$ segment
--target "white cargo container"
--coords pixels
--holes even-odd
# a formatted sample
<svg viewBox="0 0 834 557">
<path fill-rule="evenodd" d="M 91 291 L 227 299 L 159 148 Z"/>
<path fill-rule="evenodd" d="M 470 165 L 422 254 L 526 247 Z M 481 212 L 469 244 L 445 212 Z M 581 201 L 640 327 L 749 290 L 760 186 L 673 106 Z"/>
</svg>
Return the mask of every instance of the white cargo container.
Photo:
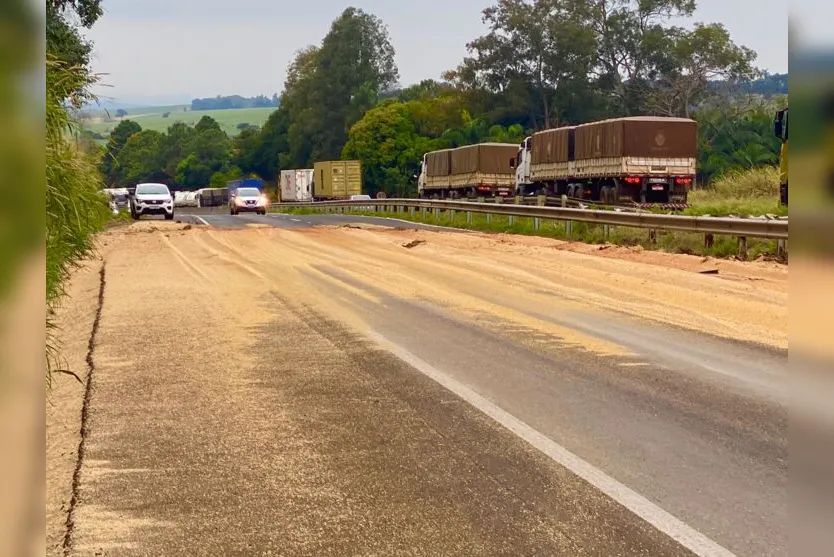
<svg viewBox="0 0 834 557">
<path fill-rule="evenodd" d="M 313 169 L 296 169 L 294 170 L 282 170 L 280 180 L 280 193 L 282 202 L 298 202 L 309 201 L 311 198 L 311 186 L 313 175 Z"/>
<path fill-rule="evenodd" d="M 296 201 L 310 201 L 312 198 L 312 185 L 314 170 L 312 169 L 301 169 L 295 171 Z"/>
</svg>

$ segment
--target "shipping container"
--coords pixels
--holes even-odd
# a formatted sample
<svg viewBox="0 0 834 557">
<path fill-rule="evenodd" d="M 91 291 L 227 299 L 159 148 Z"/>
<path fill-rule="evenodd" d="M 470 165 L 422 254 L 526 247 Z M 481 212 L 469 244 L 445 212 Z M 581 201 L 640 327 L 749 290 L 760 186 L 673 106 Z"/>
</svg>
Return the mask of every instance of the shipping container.
<svg viewBox="0 0 834 557">
<path fill-rule="evenodd" d="M 313 199 L 347 199 L 352 195 L 362 194 L 362 173 L 360 161 L 354 159 L 350 161 L 325 161 L 315 163 L 313 175 L 312 194 Z"/>
<path fill-rule="evenodd" d="M 280 182 L 279 189 L 281 202 L 292 202 L 297 201 L 296 194 L 296 170 L 282 170 L 280 173 Z"/>
</svg>

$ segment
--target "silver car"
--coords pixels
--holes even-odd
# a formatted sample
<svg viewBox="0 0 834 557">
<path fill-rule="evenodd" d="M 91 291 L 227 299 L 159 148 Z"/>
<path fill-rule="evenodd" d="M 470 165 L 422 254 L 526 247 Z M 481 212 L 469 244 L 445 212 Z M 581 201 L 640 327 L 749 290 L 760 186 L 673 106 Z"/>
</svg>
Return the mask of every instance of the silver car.
<svg viewBox="0 0 834 557">
<path fill-rule="evenodd" d="M 231 194 L 229 201 L 230 215 L 236 215 L 240 212 L 255 212 L 259 214 L 265 215 L 267 211 L 268 199 L 258 188 L 252 187 L 240 187 Z"/>
</svg>

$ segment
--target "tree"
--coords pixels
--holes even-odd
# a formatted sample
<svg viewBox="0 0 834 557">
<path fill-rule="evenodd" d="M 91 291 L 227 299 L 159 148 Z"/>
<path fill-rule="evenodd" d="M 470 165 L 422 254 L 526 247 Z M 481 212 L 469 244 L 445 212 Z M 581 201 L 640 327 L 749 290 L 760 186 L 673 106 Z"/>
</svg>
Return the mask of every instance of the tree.
<svg viewBox="0 0 834 557">
<path fill-rule="evenodd" d="M 398 73 L 394 60 L 394 51 L 385 26 L 377 17 L 355 8 L 347 8 L 333 23 L 320 48 L 312 47 L 299 53 L 289 72 L 281 105 L 288 107 L 291 117 L 288 132 L 291 147 L 290 160 L 298 166 L 307 166 L 312 161 L 338 158 L 347 137 L 348 129 L 376 104 L 381 93 L 391 88 L 396 82 Z"/>
<path fill-rule="evenodd" d="M 119 179 L 120 155 L 128 140 L 131 136 L 142 131 L 141 127 L 137 122 L 130 120 L 122 120 L 112 131 L 108 139 L 105 152 L 99 164 L 99 170 L 104 177 L 107 184 L 115 184 Z"/>
<path fill-rule="evenodd" d="M 583 0 L 536 0 L 531 3 L 521 0 L 499 0 L 497 4 L 483 10 L 483 20 L 489 27 L 489 33 L 466 44 L 470 54 L 456 70 L 447 75 L 468 89 L 483 89 L 489 92 L 503 94 L 512 93 L 520 102 L 531 126 L 548 128 L 571 116 L 563 107 L 556 105 L 557 95 L 570 100 L 570 94 L 562 92 L 574 84 L 585 81 L 593 64 L 595 44 L 593 32 L 587 25 L 589 16 Z"/>
<path fill-rule="evenodd" d="M 362 160 L 364 180 L 369 193 L 373 194 L 380 190 L 388 194 L 401 196 L 414 193 L 416 185 L 415 175 L 419 173 L 423 153 L 433 149 L 437 142 L 418 135 L 407 104 L 394 101 L 389 101 L 365 113 L 364 117 L 351 128 L 348 140 L 342 153 L 343 158 Z"/>
<path fill-rule="evenodd" d="M 623 115 L 639 111 L 643 84 L 655 78 L 656 70 L 652 62 L 668 43 L 665 39 L 668 31 L 666 25 L 670 19 L 692 16 L 696 6 L 695 0 L 593 0 L 590 15 L 590 24 L 596 38 L 596 57 L 594 73 L 600 85 L 606 88 L 616 110 Z"/>
<path fill-rule="evenodd" d="M 117 118 L 123 118 L 127 116 L 128 114 L 127 110 L 123 109 L 118 109 L 117 108 L 116 113 Z"/>
<path fill-rule="evenodd" d="M 690 117 L 694 108 L 717 90 L 708 88 L 711 81 L 721 80 L 725 85 L 754 79 L 760 74 L 753 64 L 757 54 L 751 49 L 734 44 L 726 28 L 720 24 L 696 24 L 692 31 L 679 28 L 669 29 L 662 41 L 663 45 L 654 55 L 658 76 L 646 95 L 648 110 L 662 115 Z"/>
<path fill-rule="evenodd" d="M 68 68 L 76 67 L 81 68 L 88 68 L 92 47 L 92 43 L 85 39 L 76 26 L 75 21 L 83 28 L 90 29 L 103 13 L 100 0 L 46 0 L 46 52 L 66 64 Z"/>
<path fill-rule="evenodd" d="M 154 130 L 143 130 L 131 135 L 119 155 L 119 162 L 118 173 L 119 183 L 125 185 L 132 185 L 146 181 L 163 181 L 167 178 L 159 159 L 159 148 L 163 138 L 163 134 Z"/>
</svg>

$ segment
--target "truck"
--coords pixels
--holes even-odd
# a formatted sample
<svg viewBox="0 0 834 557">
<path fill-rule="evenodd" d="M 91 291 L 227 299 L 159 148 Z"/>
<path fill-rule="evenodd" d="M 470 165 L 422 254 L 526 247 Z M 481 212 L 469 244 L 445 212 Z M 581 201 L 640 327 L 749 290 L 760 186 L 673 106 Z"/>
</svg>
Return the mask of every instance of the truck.
<svg viewBox="0 0 834 557">
<path fill-rule="evenodd" d="M 779 161 L 780 165 L 780 205 L 784 206 L 788 206 L 788 108 L 777 111 L 774 120 L 774 133 L 781 143 Z"/>
<path fill-rule="evenodd" d="M 280 202 L 298 202 L 309 201 L 312 197 L 312 185 L 314 169 L 295 169 L 291 170 L 282 170 L 280 174 Z"/>
<path fill-rule="evenodd" d="M 555 195 L 614 204 L 624 200 L 642 203 L 686 203 L 688 192 L 695 180 L 698 136 L 697 122 L 687 118 L 659 117 L 625 117 L 545 130 L 535 133 L 520 144 L 514 164 L 516 195 L 538 194 Z"/>
<path fill-rule="evenodd" d="M 227 189 L 230 195 L 233 194 L 236 189 L 240 187 L 253 187 L 263 191 L 263 181 L 259 178 L 249 178 L 247 179 L 241 179 L 227 182 Z"/>
<path fill-rule="evenodd" d="M 362 173 L 361 162 L 357 160 L 348 160 L 344 161 L 324 161 L 314 163 L 313 178 L 311 186 L 311 196 L 313 200 L 328 200 L 349 199 L 351 195 L 357 195 L 362 193 Z"/>
<path fill-rule="evenodd" d="M 450 149 L 435 150 L 424 154 L 418 179 L 418 197 L 437 199 L 475 198 L 481 196 L 510 196 L 515 188 L 514 161 L 518 147 L 514 144 L 502 143 L 482 143 Z"/>
</svg>

